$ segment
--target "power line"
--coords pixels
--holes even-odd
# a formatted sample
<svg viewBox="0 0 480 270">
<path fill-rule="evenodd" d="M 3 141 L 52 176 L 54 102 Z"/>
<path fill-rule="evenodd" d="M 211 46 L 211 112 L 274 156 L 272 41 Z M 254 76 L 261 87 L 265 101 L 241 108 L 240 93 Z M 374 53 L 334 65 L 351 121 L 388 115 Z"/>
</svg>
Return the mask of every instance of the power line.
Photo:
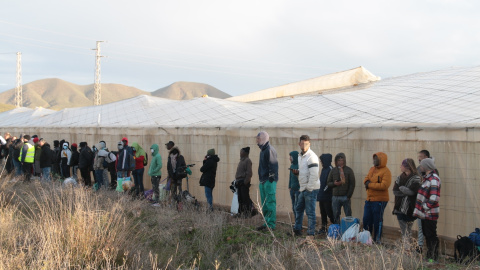
<svg viewBox="0 0 480 270">
<path fill-rule="evenodd" d="M 22 88 L 21 61 L 21 52 L 17 52 L 17 67 L 16 80 L 15 99 L 15 103 L 17 108 L 19 108 L 23 106 L 23 99 Z"/>
<path fill-rule="evenodd" d="M 94 94 L 94 105 L 101 105 L 101 93 L 100 74 L 101 76 L 100 69 L 101 69 L 100 64 L 100 59 L 105 56 L 100 55 L 100 43 L 105 42 L 103 41 L 97 41 L 96 44 L 96 49 L 91 49 L 96 51 L 95 59 L 96 59 L 95 71 L 95 75 Z"/>
</svg>

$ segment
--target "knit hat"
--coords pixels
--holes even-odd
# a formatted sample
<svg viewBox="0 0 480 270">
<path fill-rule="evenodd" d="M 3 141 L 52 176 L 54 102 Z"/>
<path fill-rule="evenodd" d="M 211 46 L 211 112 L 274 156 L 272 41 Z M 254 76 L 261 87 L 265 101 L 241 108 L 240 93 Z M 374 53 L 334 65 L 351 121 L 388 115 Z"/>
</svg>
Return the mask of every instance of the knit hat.
<svg viewBox="0 0 480 270">
<path fill-rule="evenodd" d="M 34 143 L 37 143 L 39 140 L 38 136 L 37 138 L 36 136 L 33 140 Z"/>
<path fill-rule="evenodd" d="M 54 147 L 59 147 L 59 141 L 58 140 L 54 140 Z"/>
<path fill-rule="evenodd" d="M 215 155 L 215 149 L 210 149 L 207 151 L 207 155 L 211 156 Z"/>
<path fill-rule="evenodd" d="M 420 166 L 426 171 L 432 171 L 437 169 L 434 163 L 433 159 L 429 158 L 425 158 L 427 159 L 424 159 L 420 162 Z"/>
<path fill-rule="evenodd" d="M 75 143 L 74 143 L 70 146 L 77 148 L 79 146 Z"/>
<path fill-rule="evenodd" d="M 242 148 L 242 149 L 245 153 L 249 154 L 250 150 L 250 147 L 244 147 L 246 148 Z"/>
<path fill-rule="evenodd" d="M 85 142 L 80 142 L 80 147 L 83 148 L 87 146 L 87 143 Z"/>
</svg>

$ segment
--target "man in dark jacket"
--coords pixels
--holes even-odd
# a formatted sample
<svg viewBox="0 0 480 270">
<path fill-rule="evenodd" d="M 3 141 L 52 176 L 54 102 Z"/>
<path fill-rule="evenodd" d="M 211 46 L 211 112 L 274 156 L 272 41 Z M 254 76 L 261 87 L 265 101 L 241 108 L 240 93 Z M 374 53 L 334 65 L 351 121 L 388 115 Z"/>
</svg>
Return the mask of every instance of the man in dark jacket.
<svg viewBox="0 0 480 270">
<path fill-rule="evenodd" d="M 169 153 L 167 165 L 168 177 L 172 183 L 170 185 L 171 195 L 173 199 L 177 199 L 177 191 L 179 196 L 181 196 L 182 188 L 182 181 L 185 176 L 181 174 L 183 174 L 186 168 L 186 165 L 184 157 L 181 154 L 177 146 L 172 147 Z"/>
<path fill-rule="evenodd" d="M 23 146 L 23 135 L 21 135 L 20 138 L 15 140 L 12 146 L 12 150 L 11 148 L 12 154 L 12 161 L 14 165 L 15 169 L 15 176 L 17 177 L 22 175 L 22 168 L 21 163 L 19 160 L 20 153 Z"/>
<path fill-rule="evenodd" d="M 71 150 L 72 154 L 70 162 L 70 165 L 72 169 L 72 176 L 76 181 L 78 178 L 78 174 L 77 174 L 79 159 L 80 154 L 77 149 L 78 145 L 75 143 L 74 142 L 71 146 Z"/>
<path fill-rule="evenodd" d="M 40 158 L 40 167 L 42 171 L 42 180 L 47 181 L 51 181 L 51 171 L 53 155 L 53 151 L 50 149 L 50 145 L 42 138 L 43 139 L 40 139 L 38 143 L 41 148 Z"/>
<path fill-rule="evenodd" d="M 245 147 L 240 150 L 240 160 L 238 164 L 237 169 L 235 176 L 235 181 L 237 188 L 239 206 L 238 217 L 247 217 L 252 215 L 253 202 L 252 201 L 249 194 L 249 190 L 251 185 L 251 179 L 253 175 L 252 168 L 252 163 L 249 156 L 250 147 Z"/>
<path fill-rule="evenodd" d="M 274 147 L 269 143 L 269 136 L 267 132 L 263 131 L 257 135 L 256 140 L 257 144 L 261 150 L 259 160 L 259 166 L 258 170 L 259 178 L 259 187 L 261 198 L 262 210 L 264 217 L 265 223 L 258 227 L 257 230 L 262 231 L 268 228 L 275 229 L 276 225 L 276 187 L 278 180 L 278 164 L 277 153 Z"/>
<path fill-rule="evenodd" d="M 353 170 L 350 167 L 346 166 L 346 157 L 344 153 L 338 153 L 335 158 L 335 168 L 332 169 L 328 177 L 327 182 L 328 188 L 333 189 L 332 194 L 332 205 L 335 222 L 336 224 L 340 224 L 341 207 L 343 206 L 345 215 L 350 216 L 352 215 L 351 204 L 351 198 L 353 194 L 355 187 L 355 178 Z"/>
<path fill-rule="evenodd" d="M 217 168 L 217 164 L 220 160 L 216 154 L 214 149 L 209 149 L 203 161 L 203 166 L 199 169 L 203 173 L 200 179 L 200 186 L 204 186 L 206 198 L 209 205 L 209 210 L 213 212 L 213 197 L 212 193 L 215 186 L 216 174 Z"/>
<path fill-rule="evenodd" d="M 58 140 L 54 140 L 53 156 L 52 163 L 52 175 L 57 176 L 61 175 L 60 166 L 60 155 L 61 151 L 60 147 L 60 143 Z"/>
<path fill-rule="evenodd" d="M 299 193 L 300 186 L 298 176 L 293 173 L 293 170 L 299 170 L 298 159 L 299 154 L 298 151 L 291 151 L 289 155 L 291 164 L 289 170 L 290 168 L 289 177 L 289 190 L 292 203 L 292 208 L 294 216 L 294 220 L 296 216 L 295 205 L 296 207 L 296 199 L 298 196 L 300 192 Z"/>
<path fill-rule="evenodd" d="M 80 170 L 81 176 L 86 186 L 90 186 L 92 185 L 91 178 L 91 173 L 90 173 L 93 162 L 93 158 L 94 156 L 92 151 L 88 146 L 86 142 L 81 142 L 80 145 L 79 165 L 78 165 Z"/>
<path fill-rule="evenodd" d="M 14 138 L 11 137 L 10 133 L 6 132 L 4 137 L 5 141 L 5 145 L 2 145 L 2 148 L 3 158 L 5 158 L 6 164 L 5 163 L 5 168 L 7 172 L 7 174 L 9 174 L 14 170 L 14 166 L 12 160 L 12 155 L 10 155 L 10 149 L 13 144 Z"/>
<path fill-rule="evenodd" d="M 333 213 L 332 202 L 332 190 L 334 189 L 328 187 L 327 183 L 328 177 L 332 169 L 331 163 L 332 161 L 332 154 L 322 154 L 320 157 L 320 161 L 322 165 L 322 169 L 320 177 L 320 183 L 321 185 L 317 199 L 319 201 L 320 213 L 321 211 L 322 226 L 318 233 L 321 234 L 325 234 L 327 231 L 327 217 L 329 218 L 331 223 L 335 223 L 335 218 Z"/>
</svg>

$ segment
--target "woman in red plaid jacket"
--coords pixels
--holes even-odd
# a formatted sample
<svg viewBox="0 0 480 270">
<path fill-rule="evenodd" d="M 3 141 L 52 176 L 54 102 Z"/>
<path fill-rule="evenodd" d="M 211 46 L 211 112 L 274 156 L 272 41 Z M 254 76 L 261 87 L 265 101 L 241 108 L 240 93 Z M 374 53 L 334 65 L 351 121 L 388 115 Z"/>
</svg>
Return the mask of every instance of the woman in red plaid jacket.
<svg viewBox="0 0 480 270">
<path fill-rule="evenodd" d="M 427 253 L 427 259 L 438 260 L 438 252 L 439 240 L 437 236 L 437 222 L 439 215 L 439 203 L 441 183 L 439 176 L 435 172 L 436 168 L 433 159 L 427 158 L 422 160 L 419 167 L 421 171 L 425 173 L 421 187 L 418 191 L 414 213 L 415 216 L 421 219 L 423 233 L 426 239 L 426 243 L 428 248 Z"/>
</svg>

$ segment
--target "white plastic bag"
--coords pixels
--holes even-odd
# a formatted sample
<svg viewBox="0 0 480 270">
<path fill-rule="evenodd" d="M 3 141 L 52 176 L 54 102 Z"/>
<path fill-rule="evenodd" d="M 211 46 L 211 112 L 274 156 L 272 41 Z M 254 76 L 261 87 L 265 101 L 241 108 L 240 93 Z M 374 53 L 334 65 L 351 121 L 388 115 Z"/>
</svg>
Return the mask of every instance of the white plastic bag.
<svg viewBox="0 0 480 270">
<path fill-rule="evenodd" d="M 364 244 L 368 245 L 372 245 L 373 240 L 372 239 L 370 232 L 367 230 L 361 231 L 358 235 L 357 241 Z"/>
<path fill-rule="evenodd" d="M 233 214 L 237 214 L 238 212 L 239 207 L 238 198 L 237 192 L 235 192 L 233 196 L 231 207 L 231 213 Z"/>
<path fill-rule="evenodd" d="M 343 233 L 341 240 L 345 242 L 356 242 L 359 232 L 359 224 L 356 223 L 352 225 Z"/>
</svg>

